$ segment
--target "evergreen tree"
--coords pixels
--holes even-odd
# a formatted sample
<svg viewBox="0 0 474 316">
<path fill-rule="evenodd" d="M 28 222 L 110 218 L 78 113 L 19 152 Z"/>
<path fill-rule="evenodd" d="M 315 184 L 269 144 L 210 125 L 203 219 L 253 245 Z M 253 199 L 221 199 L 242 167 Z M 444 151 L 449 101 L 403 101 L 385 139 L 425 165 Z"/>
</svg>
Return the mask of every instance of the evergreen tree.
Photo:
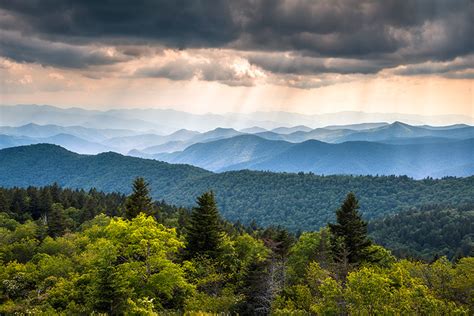
<svg viewBox="0 0 474 316">
<path fill-rule="evenodd" d="M 60 203 L 61 201 L 61 189 L 59 185 L 55 181 L 49 188 L 53 202 L 54 203 Z"/>
<path fill-rule="evenodd" d="M 368 258 L 367 250 L 371 243 L 367 236 L 367 223 L 361 219 L 361 215 L 358 210 L 359 206 L 358 201 L 354 193 L 350 192 L 347 196 L 341 207 L 336 212 L 337 220 L 337 224 L 329 224 L 330 231 L 332 235 L 333 256 L 336 261 L 340 261 L 340 257 L 347 257 L 348 263 L 351 264 L 356 264 Z"/>
<path fill-rule="evenodd" d="M 270 264 L 269 260 L 259 261 L 254 260 L 250 265 L 242 283 L 242 287 L 239 292 L 243 293 L 244 299 L 236 305 L 236 310 L 239 315 L 268 315 L 271 308 L 271 303 L 273 299 L 273 294 L 269 288 L 269 268 Z"/>
<path fill-rule="evenodd" d="M 41 189 L 39 205 L 40 207 L 40 212 L 41 216 L 47 216 L 51 209 L 51 207 L 53 203 L 53 201 L 50 190 L 45 187 Z"/>
<path fill-rule="evenodd" d="M 58 203 L 54 203 L 52 206 L 47 218 L 47 223 L 48 227 L 47 231 L 49 236 L 53 237 L 57 237 L 62 236 L 67 228 L 66 219 L 62 205 Z"/>
<path fill-rule="evenodd" d="M 41 209 L 41 204 L 40 197 L 38 191 L 35 187 L 28 187 L 27 191 L 29 198 L 29 211 L 33 219 L 35 219 L 35 220 L 40 218 L 42 214 Z"/>
<path fill-rule="evenodd" d="M 126 216 L 129 220 L 135 218 L 138 214 L 142 212 L 149 215 L 152 213 L 153 208 L 152 199 L 149 194 L 148 184 L 143 177 L 138 177 L 134 180 L 133 187 L 133 192 L 128 198 L 126 202 Z"/>
<path fill-rule="evenodd" d="M 188 228 L 187 239 L 187 246 L 188 256 L 192 258 L 198 255 L 213 257 L 216 257 L 221 240 L 221 233 L 222 233 L 219 214 L 215 200 L 214 193 L 210 190 L 197 198 L 197 207 L 193 208 L 190 219 L 190 224 Z"/>
<path fill-rule="evenodd" d="M 0 212 L 5 212 L 9 211 L 9 203 L 7 199 L 6 194 L 2 191 L 4 190 L 0 190 Z"/>
<path fill-rule="evenodd" d="M 19 188 L 15 188 L 14 191 L 11 203 L 11 210 L 14 214 L 21 215 L 19 214 L 24 215 L 28 210 L 28 205 L 27 196 L 25 191 Z"/>
</svg>

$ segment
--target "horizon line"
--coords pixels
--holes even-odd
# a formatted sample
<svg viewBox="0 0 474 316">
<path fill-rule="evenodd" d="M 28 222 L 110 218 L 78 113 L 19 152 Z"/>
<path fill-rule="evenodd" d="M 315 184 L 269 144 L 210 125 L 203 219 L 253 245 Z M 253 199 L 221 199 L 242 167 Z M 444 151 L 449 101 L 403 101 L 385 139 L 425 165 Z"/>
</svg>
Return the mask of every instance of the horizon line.
<svg viewBox="0 0 474 316">
<path fill-rule="evenodd" d="M 102 109 L 82 107 L 80 106 L 63 106 L 48 104 L 37 104 L 19 103 L 17 104 L 0 104 L 0 107 L 32 106 L 41 107 L 51 107 L 63 110 L 72 110 L 76 109 L 93 112 L 99 112 L 104 113 L 112 111 L 133 111 L 135 110 L 140 111 L 153 110 L 170 111 L 195 115 L 218 115 L 222 116 L 229 115 L 249 115 L 257 113 L 272 113 L 295 114 L 310 117 L 328 115 L 346 113 L 360 113 L 372 115 L 402 115 L 424 117 L 447 117 L 454 116 L 473 119 L 474 121 L 474 116 L 456 113 L 442 114 L 435 114 L 431 115 L 425 114 L 420 114 L 401 112 L 372 112 L 353 110 L 331 112 L 315 113 L 311 114 L 307 113 L 295 112 L 280 110 L 260 110 L 249 112 L 203 112 L 201 113 L 189 111 L 179 110 L 173 108 L 153 107 L 130 107 L 108 108 Z M 366 122 L 369 123 L 377 123 L 375 122 Z M 347 125 L 346 123 L 341 125 Z"/>
</svg>

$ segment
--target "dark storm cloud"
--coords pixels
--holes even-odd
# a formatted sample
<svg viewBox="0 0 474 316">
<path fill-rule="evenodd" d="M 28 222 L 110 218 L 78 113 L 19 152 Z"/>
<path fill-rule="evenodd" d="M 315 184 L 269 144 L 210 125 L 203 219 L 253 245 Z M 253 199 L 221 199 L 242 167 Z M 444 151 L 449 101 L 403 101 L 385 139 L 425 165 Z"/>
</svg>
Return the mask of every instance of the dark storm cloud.
<svg viewBox="0 0 474 316">
<path fill-rule="evenodd" d="M 0 27 L 5 30 L 22 32 L 24 42 L 30 37 L 58 43 L 66 43 L 70 45 L 128 45 L 127 56 L 140 56 L 142 50 L 129 48 L 133 45 L 140 46 L 159 46 L 179 49 L 212 47 L 232 49 L 239 51 L 282 52 L 292 52 L 292 59 L 277 57 L 267 60 L 256 54 L 250 61 L 266 70 L 279 73 L 314 74 L 328 72 L 345 73 L 375 73 L 387 67 L 395 67 L 399 65 L 451 60 L 474 52 L 473 26 L 474 16 L 474 0 L 422 0 L 410 1 L 388 0 L 384 1 L 336 0 L 315 1 L 311 0 L 221 0 L 195 1 L 185 0 L 163 1 L 141 0 L 130 1 L 18 0 L 0 0 L 1 16 Z M 15 60 L 67 65 L 65 58 L 60 56 L 60 48 L 51 56 L 20 53 L 22 47 L 30 44 L 5 42 L 2 54 Z M 78 67 L 95 62 L 117 62 L 103 56 L 86 54 L 83 59 L 78 56 L 73 66 Z M 159 75 L 166 75 L 170 78 L 189 78 L 189 71 L 169 69 L 161 69 Z M 317 58 L 338 58 L 340 63 L 327 64 Z M 39 47 L 40 52 L 45 52 L 45 48 Z"/>
<path fill-rule="evenodd" d="M 61 43 L 53 43 L 39 39 L 25 38 L 16 32 L 0 31 L 0 55 L 20 62 L 37 62 L 44 65 L 68 68 L 85 68 L 96 65 L 105 65 L 112 64 L 126 60 L 125 56 L 112 56 L 108 54 L 102 49 L 87 47 L 70 45 Z"/>
<path fill-rule="evenodd" d="M 23 22 L 17 24 L 15 21 L 2 27 L 15 29 L 19 26 L 24 33 L 36 34 L 49 39 L 73 42 L 91 41 L 96 42 L 102 42 L 110 39 L 127 41 L 158 41 L 174 47 L 219 46 L 236 38 L 239 34 L 239 28 L 232 16 L 231 9 L 226 1 L 193 1 L 183 0 L 163 1 L 143 0 L 131 1 L 125 0 L 111 1 L 37 0 L 1 0 L 0 7 Z"/>
<path fill-rule="evenodd" d="M 294 50 L 313 55 L 348 57 L 364 57 L 369 58 L 375 55 L 387 55 L 403 49 L 408 49 L 404 54 L 411 57 L 422 55 L 428 58 L 446 58 L 471 52 L 474 48 L 472 32 L 474 13 L 473 1 L 400 1 L 396 0 L 378 1 L 309 1 L 300 1 L 262 1 L 260 6 L 252 16 L 246 30 L 247 36 L 242 38 L 242 45 L 272 50 Z M 439 25 L 447 40 L 434 47 L 430 47 L 429 39 L 435 34 L 430 34 L 430 27 L 434 30 Z"/>
</svg>

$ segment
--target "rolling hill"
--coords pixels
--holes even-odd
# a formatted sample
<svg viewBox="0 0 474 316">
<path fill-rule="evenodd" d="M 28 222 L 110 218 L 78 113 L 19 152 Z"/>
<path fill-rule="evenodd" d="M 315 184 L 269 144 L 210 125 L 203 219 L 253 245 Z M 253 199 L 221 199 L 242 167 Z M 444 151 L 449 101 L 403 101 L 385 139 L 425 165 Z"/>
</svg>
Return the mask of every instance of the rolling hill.
<svg viewBox="0 0 474 316">
<path fill-rule="evenodd" d="M 462 176 L 472 175 L 469 170 L 460 168 L 454 172 L 454 168 L 472 163 L 474 155 L 474 139 L 397 145 L 371 142 L 347 142 L 339 144 L 332 144 L 311 140 L 301 143 L 293 143 L 263 139 L 255 135 L 242 135 L 227 139 L 193 145 L 180 152 L 155 155 L 154 158 L 172 163 L 184 163 L 193 165 L 213 171 L 222 171 L 248 169 L 255 170 L 265 170 L 281 172 L 312 172 L 318 174 L 393 175 L 406 175 L 416 178 L 422 178 L 430 176 L 440 177 L 449 175 Z M 444 172 L 448 165 L 452 172 Z"/>
<path fill-rule="evenodd" d="M 13 136 L 24 136 L 38 138 L 38 137 L 42 138 L 54 136 L 60 134 L 69 134 L 89 141 L 100 142 L 113 137 L 120 137 L 138 135 L 139 132 L 123 129 L 102 129 L 88 128 L 81 126 L 67 126 L 65 127 L 57 125 L 40 125 L 32 123 L 16 127 L 10 126 L 0 126 L 0 134 L 3 134 Z"/>
<path fill-rule="evenodd" d="M 98 143 L 88 141 L 72 135 L 66 134 L 58 134 L 53 136 L 41 138 L 37 138 L 24 136 L 18 136 L 0 135 L 0 148 L 5 148 L 25 145 L 45 143 L 48 144 L 55 144 L 63 147 L 74 152 L 82 154 L 95 154 L 112 150 L 112 148 Z"/>
<path fill-rule="evenodd" d="M 281 127 L 273 129 L 271 131 L 278 134 L 290 134 L 296 132 L 308 132 L 312 130 L 312 128 L 302 125 L 297 125 L 299 126 L 289 127 Z"/>
<path fill-rule="evenodd" d="M 441 128 L 426 127 L 420 126 L 413 126 L 399 122 L 395 122 L 391 124 L 368 130 L 361 131 L 341 137 L 335 140 L 336 142 L 359 141 L 381 141 L 400 138 L 436 137 L 450 138 L 455 139 L 461 139 L 474 138 L 474 127 L 461 125 Z"/>
<path fill-rule="evenodd" d="M 165 143 L 158 145 L 147 147 L 139 151 L 142 152 L 140 153 L 151 155 L 159 153 L 170 153 L 184 150 L 185 148 L 189 146 L 189 145 L 190 144 L 185 141 L 169 141 Z"/>
<path fill-rule="evenodd" d="M 105 153 L 97 155 L 80 155 L 54 145 L 40 144 L 0 150 L 0 185 L 9 187 L 16 186 L 26 187 L 30 185 L 40 186 L 56 182 L 62 186 L 88 189 L 93 187 L 108 192 L 115 191 L 130 193 L 130 185 L 134 177 L 143 176 L 150 182 L 152 194 L 154 198 L 185 206 L 193 205 L 195 197 L 207 190 L 211 189 L 215 191 L 219 206 L 224 216 L 231 221 L 239 220 L 246 223 L 255 220 L 262 225 L 272 225 L 281 224 L 293 230 L 302 229 L 316 229 L 334 219 L 334 212 L 347 192 L 354 191 L 360 199 L 363 214 L 367 218 L 375 218 L 425 204 L 461 205 L 474 202 L 474 177 L 414 180 L 407 177 L 341 176 L 319 176 L 312 174 L 306 174 L 261 172 L 244 170 L 216 174 L 193 166 L 168 164 L 160 161 L 129 157 L 114 153 Z"/>
<path fill-rule="evenodd" d="M 384 122 L 376 122 L 372 123 L 361 123 L 357 124 L 339 125 L 332 125 L 326 126 L 323 128 L 328 129 L 346 129 L 358 131 L 376 128 L 388 125 L 388 123 Z"/>
<path fill-rule="evenodd" d="M 168 154 L 155 155 L 154 158 L 174 163 L 185 163 L 201 167 L 209 170 L 218 171 L 222 169 L 226 169 L 230 166 L 243 163 L 250 161 L 258 162 L 270 157 L 292 147 L 291 143 L 280 141 L 269 141 L 254 135 L 243 135 L 234 137 L 205 143 L 198 143 L 186 148 L 183 152 L 179 152 Z"/>
<path fill-rule="evenodd" d="M 154 147 L 163 145 L 169 143 L 183 142 L 184 143 L 194 137 L 201 135 L 199 132 L 182 129 L 167 135 L 145 134 L 130 136 L 118 137 L 110 138 L 104 141 L 103 140 L 103 144 L 117 148 L 123 153 L 125 153 L 133 149 L 142 151 L 146 153 L 153 153 L 160 152 L 160 148 L 155 151 L 153 149 Z"/>
<path fill-rule="evenodd" d="M 40 186 L 48 183 L 57 182 L 65 186 L 90 188 L 94 187 L 101 188 L 108 192 L 113 191 L 128 192 L 129 182 L 138 176 L 143 176 L 149 179 L 163 180 L 162 185 L 170 189 L 175 185 L 189 178 L 206 176 L 212 173 L 202 169 L 186 165 L 173 165 L 163 162 L 130 157 L 111 152 L 102 153 L 97 155 L 81 155 L 67 150 L 57 145 L 43 144 L 17 147 L 0 150 L 0 184 L 5 185 L 15 185 L 22 186 L 35 185 Z M 14 175 L 14 179 L 10 178 Z"/>
</svg>

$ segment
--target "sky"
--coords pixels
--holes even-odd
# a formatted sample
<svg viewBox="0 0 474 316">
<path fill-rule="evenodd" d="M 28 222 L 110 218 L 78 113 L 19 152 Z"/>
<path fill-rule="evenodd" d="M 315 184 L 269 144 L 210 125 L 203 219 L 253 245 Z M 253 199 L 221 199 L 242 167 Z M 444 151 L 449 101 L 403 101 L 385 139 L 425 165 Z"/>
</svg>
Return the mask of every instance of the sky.
<svg viewBox="0 0 474 316">
<path fill-rule="evenodd" d="M 91 1 L 56 0 L 0 0 L 0 104 L 46 104 L 64 107 L 76 106 L 97 109 L 126 108 L 169 108 L 198 113 L 246 112 L 279 110 L 311 114 L 345 111 L 390 112 L 428 115 L 457 114 L 474 117 L 474 0 L 423 1 L 307 0 L 272 0 L 194 1 L 184 0 L 162 1 L 141 0 Z"/>
</svg>

